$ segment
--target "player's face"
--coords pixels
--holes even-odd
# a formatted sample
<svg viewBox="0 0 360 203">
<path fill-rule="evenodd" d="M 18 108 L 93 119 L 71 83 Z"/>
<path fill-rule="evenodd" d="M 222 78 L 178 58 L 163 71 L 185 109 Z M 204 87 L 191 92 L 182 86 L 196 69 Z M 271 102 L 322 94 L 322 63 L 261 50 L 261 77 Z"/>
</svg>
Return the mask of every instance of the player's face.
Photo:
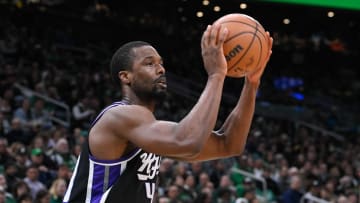
<svg viewBox="0 0 360 203">
<path fill-rule="evenodd" d="M 139 97 L 145 99 L 154 99 L 156 100 L 163 99 L 166 94 L 167 85 L 166 80 L 165 74 L 165 70 L 163 66 L 163 62 L 161 57 L 155 49 L 151 46 L 141 46 L 143 47 L 134 48 L 133 51 L 135 55 L 133 63 L 132 79 L 131 86 L 133 90 L 137 95 Z"/>
</svg>

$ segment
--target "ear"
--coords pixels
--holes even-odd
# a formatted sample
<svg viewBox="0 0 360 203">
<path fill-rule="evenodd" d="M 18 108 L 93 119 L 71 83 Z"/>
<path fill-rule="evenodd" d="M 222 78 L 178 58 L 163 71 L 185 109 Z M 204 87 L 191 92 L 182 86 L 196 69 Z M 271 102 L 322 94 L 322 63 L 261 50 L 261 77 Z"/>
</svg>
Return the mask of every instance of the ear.
<svg viewBox="0 0 360 203">
<path fill-rule="evenodd" d="M 130 85 L 131 83 L 131 73 L 127 71 L 119 71 L 118 76 L 118 77 L 123 85 L 124 84 Z"/>
</svg>

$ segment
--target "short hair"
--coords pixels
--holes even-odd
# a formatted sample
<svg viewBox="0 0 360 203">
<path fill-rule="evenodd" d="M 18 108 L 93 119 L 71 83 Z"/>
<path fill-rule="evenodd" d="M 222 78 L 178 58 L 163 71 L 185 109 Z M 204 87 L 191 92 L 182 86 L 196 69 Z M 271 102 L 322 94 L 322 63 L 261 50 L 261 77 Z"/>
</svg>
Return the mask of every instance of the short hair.
<svg viewBox="0 0 360 203">
<path fill-rule="evenodd" d="M 133 51 L 133 47 L 134 48 L 145 46 L 152 46 L 148 43 L 143 41 L 133 41 L 127 43 L 123 45 L 116 51 L 112 57 L 110 67 L 110 73 L 113 80 L 115 82 L 118 84 L 121 84 L 118 75 L 119 72 L 125 70 L 131 70 L 132 68 L 133 61 L 135 56 Z"/>
</svg>

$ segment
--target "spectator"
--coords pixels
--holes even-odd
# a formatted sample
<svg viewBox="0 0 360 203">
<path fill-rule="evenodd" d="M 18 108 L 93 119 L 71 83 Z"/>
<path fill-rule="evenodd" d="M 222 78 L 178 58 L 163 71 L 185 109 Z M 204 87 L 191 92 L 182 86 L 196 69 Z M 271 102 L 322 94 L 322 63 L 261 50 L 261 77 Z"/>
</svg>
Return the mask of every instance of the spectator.
<svg viewBox="0 0 360 203">
<path fill-rule="evenodd" d="M 10 192 L 11 191 L 13 190 L 14 183 L 15 183 L 21 180 L 21 179 L 18 173 L 18 168 L 16 164 L 16 163 L 12 162 L 14 163 L 10 163 L 6 165 L 5 164 L 5 169 L 4 174 L 6 178 L 6 182 L 11 184 L 7 185 L 9 184 L 6 185 L 5 189 Z"/>
<path fill-rule="evenodd" d="M 205 172 L 201 172 L 199 176 L 199 181 L 196 187 L 197 191 L 201 191 L 203 188 L 207 187 L 208 183 L 210 182 L 208 174 Z"/>
<path fill-rule="evenodd" d="M 14 203 L 16 202 L 13 196 L 10 192 L 7 191 L 8 187 L 6 179 L 4 175 L 2 174 L 0 174 L 0 191 L 4 194 L 5 198 L 5 202 L 8 203 Z"/>
<path fill-rule="evenodd" d="M 64 164 L 60 164 L 58 168 L 56 178 L 59 179 L 64 179 L 68 184 L 70 181 L 70 177 L 71 179 L 72 172 L 69 168 L 68 165 Z"/>
<path fill-rule="evenodd" d="M 13 118 L 18 118 L 20 121 L 22 125 L 22 127 L 29 128 L 31 124 L 31 116 L 30 103 L 29 99 L 25 98 L 22 101 L 22 105 L 16 109 L 14 113 Z"/>
<path fill-rule="evenodd" d="M 222 203 L 231 203 L 235 200 L 233 194 L 231 190 L 227 188 L 220 188 L 217 190 L 216 197 L 213 196 L 213 198 L 216 198 L 215 202 Z"/>
<path fill-rule="evenodd" d="M 11 113 L 12 113 L 11 108 L 7 101 L 4 99 L 0 97 L 0 112 L 3 116 L 5 118 L 9 118 Z"/>
<path fill-rule="evenodd" d="M 302 184 L 300 176 L 296 175 L 290 178 L 290 187 L 283 193 L 282 198 L 282 202 L 285 203 L 300 203 L 300 202 L 302 195 L 301 188 L 302 190 Z"/>
<path fill-rule="evenodd" d="M 243 197 L 237 198 L 235 201 L 235 203 L 253 203 L 257 202 L 257 200 L 256 193 L 254 188 L 247 188 L 249 189 L 245 189 Z"/>
<path fill-rule="evenodd" d="M 340 195 L 337 200 L 337 203 L 349 203 L 349 202 L 346 196 L 342 195 Z"/>
<path fill-rule="evenodd" d="M 56 173 L 52 170 L 56 167 L 53 167 L 54 164 L 40 148 L 35 148 L 31 150 L 31 157 L 30 155 L 31 165 L 32 165 L 36 166 L 39 170 L 39 178 L 38 176 L 39 181 L 46 185 L 48 187 L 50 186 L 54 178 L 55 174 Z"/>
<path fill-rule="evenodd" d="M 11 144 L 15 142 L 19 142 L 24 144 L 27 145 L 30 143 L 31 138 L 29 134 L 29 133 L 26 132 L 22 126 L 21 121 L 19 118 L 13 118 L 11 122 L 11 127 L 10 131 L 5 135 L 10 145 Z"/>
<path fill-rule="evenodd" d="M 331 194 L 327 188 L 326 187 L 322 187 L 320 190 L 320 195 L 319 197 L 324 200 L 331 202 L 336 202 L 336 197 L 335 199 L 333 195 L 335 194 Z"/>
<path fill-rule="evenodd" d="M 45 189 L 41 190 L 36 194 L 36 197 L 34 203 L 50 203 L 50 196 L 49 192 Z"/>
<path fill-rule="evenodd" d="M 199 194 L 195 200 L 194 203 L 211 203 L 212 201 L 212 190 L 208 188 L 204 188 Z"/>
<path fill-rule="evenodd" d="M 233 165 L 234 168 L 236 169 L 240 169 L 240 168 L 247 171 L 252 170 L 247 165 L 248 156 L 245 154 L 241 154 L 243 155 L 238 156 L 235 161 Z M 242 174 L 231 171 L 231 176 L 230 174 L 231 179 L 236 187 L 239 185 L 242 185 L 245 178 Z"/>
<path fill-rule="evenodd" d="M 75 128 L 73 131 L 73 136 L 75 144 L 79 144 L 81 146 L 85 141 L 88 134 L 88 132 L 84 130 L 83 130 L 80 128 Z"/>
<path fill-rule="evenodd" d="M 4 190 L 0 188 L 0 203 L 6 203 L 6 199 L 5 192 Z"/>
<path fill-rule="evenodd" d="M 235 198 L 235 188 L 228 175 L 222 175 L 220 179 L 219 187 L 218 187 L 215 189 L 213 197 L 216 202 L 224 202 L 222 203 L 229 202 L 233 202 Z"/>
<path fill-rule="evenodd" d="M 304 194 L 306 195 L 309 195 L 317 197 L 320 197 L 321 187 L 319 186 L 321 186 L 319 181 L 318 180 L 315 180 L 311 181 L 311 183 L 308 189 L 308 192 Z"/>
<path fill-rule="evenodd" d="M 32 165 L 30 166 L 29 166 L 26 173 L 26 177 L 24 178 L 24 182 L 27 184 L 30 189 L 30 193 L 33 199 L 35 200 L 36 197 L 38 192 L 46 189 L 46 187 L 43 183 L 38 180 L 39 176 L 39 170 L 36 166 Z"/>
<path fill-rule="evenodd" d="M 57 142 L 55 146 L 55 150 L 53 152 L 50 156 L 50 157 L 53 161 L 57 163 L 57 165 L 64 164 L 68 165 L 68 166 L 72 171 L 75 167 L 75 163 L 76 165 L 77 158 L 71 153 L 68 141 L 64 138 L 60 138 Z"/>
<path fill-rule="evenodd" d="M 79 99 L 79 100 L 77 104 L 75 105 L 74 106 L 72 110 L 72 115 L 74 119 L 74 123 L 73 127 L 79 127 L 84 129 L 88 129 L 90 126 L 90 122 L 92 122 L 93 117 L 95 113 L 95 112 L 90 106 L 90 98 L 86 96 Z"/>
<path fill-rule="evenodd" d="M 193 162 L 195 163 L 191 163 L 190 166 L 190 170 L 192 174 L 193 175 L 194 175 L 196 182 L 196 184 L 199 184 L 199 180 L 200 174 L 201 174 L 203 170 L 202 167 L 203 167 L 201 163 L 199 162 Z"/>
<path fill-rule="evenodd" d="M 75 144 L 73 148 L 72 153 L 76 158 L 80 155 L 82 149 L 82 145 L 78 144 Z"/>
<path fill-rule="evenodd" d="M 8 145 L 8 142 L 6 138 L 4 138 L 0 137 L 0 173 L 3 173 L 5 165 L 9 164 L 10 163 L 14 162 L 14 158 L 10 155 L 7 149 Z"/>
<path fill-rule="evenodd" d="M 17 202 L 20 203 L 33 203 L 33 202 L 32 198 L 30 194 L 24 194 L 20 196 Z"/>
<path fill-rule="evenodd" d="M 23 197 L 25 199 L 26 199 L 25 197 L 29 195 L 31 197 L 31 201 L 32 203 L 32 198 L 30 194 L 30 189 L 28 185 L 22 180 L 21 180 L 16 183 L 15 183 L 12 194 L 13 194 L 15 199 L 17 202 L 21 202 Z"/>
<path fill-rule="evenodd" d="M 188 175 L 185 179 L 184 185 L 182 189 L 181 196 L 185 196 L 192 201 L 194 201 L 197 196 L 195 185 L 195 179 L 193 175 Z"/>
<path fill-rule="evenodd" d="M 24 178 L 26 173 L 26 167 L 30 165 L 31 163 L 31 162 L 28 156 L 29 156 L 26 148 L 24 147 L 22 147 L 18 149 L 15 155 L 17 170 L 18 168 L 18 175 L 20 178 Z"/>
<path fill-rule="evenodd" d="M 179 193 L 180 195 L 179 187 L 176 185 L 171 185 L 168 189 L 167 193 L 167 197 L 168 197 L 171 203 L 181 203 L 181 201 L 179 199 Z"/>
<path fill-rule="evenodd" d="M 348 203 L 358 203 L 359 201 L 358 202 L 359 199 L 358 194 L 355 192 L 349 192 L 351 193 L 347 194 L 348 199 Z"/>
<path fill-rule="evenodd" d="M 60 178 L 54 180 L 51 186 L 49 191 L 50 195 L 50 203 L 62 203 L 62 200 L 65 194 L 67 185 L 64 179 Z"/>
<path fill-rule="evenodd" d="M 42 135 L 38 135 L 34 137 L 31 143 L 31 148 L 34 149 L 36 148 L 41 149 L 42 152 L 46 152 L 47 148 L 47 144 L 44 137 Z"/>
<path fill-rule="evenodd" d="M 210 168 L 212 169 L 209 173 L 209 177 L 211 182 L 214 183 L 214 186 L 217 187 L 219 186 L 219 183 L 222 176 L 226 174 L 226 167 L 224 161 L 225 160 L 215 160 L 211 162 L 214 166 Z"/>
<path fill-rule="evenodd" d="M 255 187 L 256 187 L 254 182 L 253 182 L 251 178 L 247 177 L 243 180 L 243 183 L 236 186 L 236 190 L 237 196 L 241 197 L 245 195 L 244 194 L 246 190 L 255 189 Z"/>
<path fill-rule="evenodd" d="M 168 197 L 162 196 L 160 198 L 159 196 L 158 203 L 170 203 L 170 199 Z"/>
<path fill-rule="evenodd" d="M 31 107 L 31 114 L 32 122 L 37 125 L 40 126 L 45 129 L 50 129 L 53 125 L 50 119 L 50 115 L 48 111 L 45 110 L 45 104 L 44 100 L 40 99 L 36 99 L 34 105 L 32 109 Z"/>
<path fill-rule="evenodd" d="M 289 176 L 288 170 L 289 172 L 289 170 L 287 166 L 277 167 L 276 174 L 274 175 L 274 179 L 279 187 L 280 191 L 283 191 L 287 189 L 289 185 L 289 180 L 288 182 Z"/>
<path fill-rule="evenodd" d="M 4 113 L 0 111 L 0 137 L 4 137 L 10 130 L 11 129 L 9 121 L 5 118 Z M 1 101 L 1 97 L 0 99 Z"/>
</svg>

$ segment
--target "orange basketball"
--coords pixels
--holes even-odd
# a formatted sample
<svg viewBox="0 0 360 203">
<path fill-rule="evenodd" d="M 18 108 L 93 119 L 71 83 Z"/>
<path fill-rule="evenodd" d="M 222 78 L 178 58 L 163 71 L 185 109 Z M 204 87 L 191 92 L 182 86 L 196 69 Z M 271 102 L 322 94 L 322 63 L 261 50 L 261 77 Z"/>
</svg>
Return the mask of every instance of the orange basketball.
<svg viewBox="0 0 360 203">
<path fill-rule="evenodd" d="M 229 33 L 227 38 L 224 43 L 223 47 L 228 66 L 227 76 L 236 78 L 243 77 L 249 72 L 253 71 L 266 59 L 268 47 L 268 39 L 265 30 L 259 22 L 253 18 L 244 14 L 232 13 L 219 18 L 216 22 L 220 23 L 228 28 Z"/>
</svg>

